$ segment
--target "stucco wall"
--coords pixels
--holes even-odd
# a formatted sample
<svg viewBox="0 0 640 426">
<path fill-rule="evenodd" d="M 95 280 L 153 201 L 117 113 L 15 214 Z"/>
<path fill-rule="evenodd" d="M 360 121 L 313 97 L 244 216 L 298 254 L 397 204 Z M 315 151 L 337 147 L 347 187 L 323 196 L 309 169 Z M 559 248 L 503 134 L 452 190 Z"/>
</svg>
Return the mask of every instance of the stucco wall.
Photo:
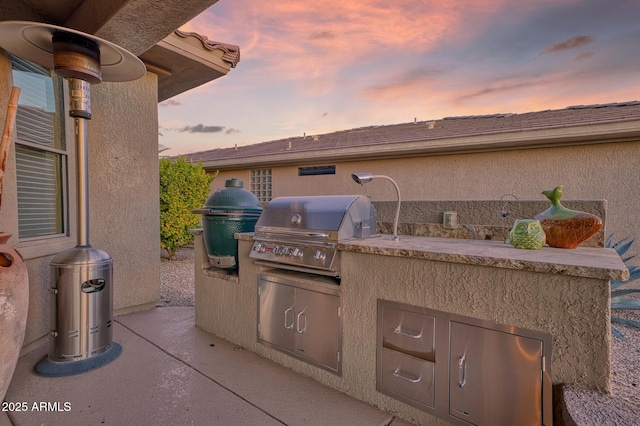
<svg viewBox="0 0 640 426">
<path fill-rule="evenodd" d="M 90 220 L 92 245 L 106 251 L 112 256 L 114 265 L 114 311 L 129 311 L 136 306 L 153 307 L 159 296 L 159 231 L 160 227 L 159 198 L 157 91 L 157 75 L 148 72 L 144 77 L 133 82 L 121 83 L 103 83 L 93 88 L 92 118 L 90 132 Z"/>
<path fill-rule="evenodd" d="M 368 172 L 390 176 L 397 181 L 403 200 L 499 200 L 505 194 L 513 194 L 522 200 L 547 200 L 540 192 L 564 184 L 564 200 L 607 200 L 607 234 L 614 233 L 617 240 L 625 237 L 640 238 L 640 230 L 637 224 L 640 219 L 640 198 L 637 194 L 640 182 L 637 160 L 640 156 L 640 141 L 628 142 L 490 152 L 446 155 L 340 163 L 319 161 L 313 164 L 301 164 L 299 166 L 336 164 L 336 175 L 298 177 L 298 166 L 273 167 L 273 197 L 291 195 L 367 194 L 375 201 L 396 200 L 395 191 L 389 182 L 382 180 L 359 186 L 349 176 L 355 172 Z M 246 180 L 245 186 L 248 190 L 249 173 L 244 170 L 227 171 L 223 170 L 212 184 L 212 190 L 224 185 L 224 180 L 234 176 Z"/>
<path fill-rule="evenodd" d="M 126 83 L 103 83 L 92 86 L 92 119 L 88 122 L 89 162 L 90 242 L 92 246 L 104 250 L 112 256 L 114 273 L 112 290 L 115 313 L 153 307 L 159 295 L 159 230 L 157 134 L 157 76 L 148 72 L 142 79 Z M 49 262 L 54 255 L 76 245 L 76 212 L 75 144 L 72 119 L 67 116 L 66 139 L 69 150 L 68 162 L 70 223 L 65 236 L 26 242 L 18 242 L 17 199 L 15 168 L 15 152 L 13 143 L 8 156 L 2 205 L 0 211 L 0 230 L 14 234 L 10 241 L 20 252 L 27 262 L 30 285 L 29 313 L 25 341 L 25 351 L 33 344 L 38 344 L 49 333 Z M 6 55 L 0 54 L 0 125 L 4 127 L 6 107 L 12 82 L 10 61 Z"/>
</svg>

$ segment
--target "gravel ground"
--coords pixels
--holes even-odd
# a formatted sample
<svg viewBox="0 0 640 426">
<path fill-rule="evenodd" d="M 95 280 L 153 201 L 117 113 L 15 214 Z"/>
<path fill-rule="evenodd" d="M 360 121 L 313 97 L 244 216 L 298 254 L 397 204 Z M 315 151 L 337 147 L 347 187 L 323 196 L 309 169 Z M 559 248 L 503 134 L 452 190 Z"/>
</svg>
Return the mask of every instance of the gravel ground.
<svg viewBox="0 0 640 426">
<path fill-rule="evenodd" d="M 156 306 L 194 306 L 194 252 L 193 248 L 187 247 L 182 247 L 177 250 L 175 260 L 170 260 L 166 250 L 161 250 L 160 281 L 160 299 Z"/>
<path fill-rule="evenodd" d="M 619 397 L 636 404 L 640 405 L 640 329 L 622 325 L 615 326 L 625 336 L 626 341 L 613 337 L 611 355 L 611 370 L 612 392 L 614 396 Z M 160 278 L 161 282 L 160 299 L 157 306 L 194 306 L 194 250 L 189 247 L 183 247 L 176 252 L 176 260 L 169 260 L 166 251 L 161 252 L 161 265 Z M 613 316 L 640 321 L 640 311 L 613 311 Z"/>
<path fill-rule="evenodd" d="M 622 398 L 640 406 L 640 329 L 623 325 L 615 324 L 615 327 L 625 336 L 626 342 L 613 336 L 611 351 L 611 370 L 612 392 L 614 396 Z M 612 316 L 639 321 L 640 321 L 640 311 L 635 310 L 617 310 L 612 312 Z"/>
</svg>

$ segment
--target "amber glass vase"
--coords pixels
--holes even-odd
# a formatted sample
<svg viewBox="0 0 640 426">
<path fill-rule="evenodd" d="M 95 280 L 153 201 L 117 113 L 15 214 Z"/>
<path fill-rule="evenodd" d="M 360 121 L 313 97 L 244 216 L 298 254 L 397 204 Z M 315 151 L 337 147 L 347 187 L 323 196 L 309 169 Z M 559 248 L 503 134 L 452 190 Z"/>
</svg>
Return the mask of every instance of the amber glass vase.
<svg viewBox="0 0 640 426">
<path fill-rule="evenodd" d="M 598 216 L 588 213 L 565 208 L 560 202 L 563 190 L 563 186 L 559 186 L 551 190 L 542 192 L 551 201 L 552 206 L 543 212 L 538 214 L 533 218 L 540 221 L 542 227 L 546 235 L 546 242 L 551 247 L 572 249 L 577 247 L 582 243 L 597 233 L 602 228 L 602 221 Z"/>
</svg>

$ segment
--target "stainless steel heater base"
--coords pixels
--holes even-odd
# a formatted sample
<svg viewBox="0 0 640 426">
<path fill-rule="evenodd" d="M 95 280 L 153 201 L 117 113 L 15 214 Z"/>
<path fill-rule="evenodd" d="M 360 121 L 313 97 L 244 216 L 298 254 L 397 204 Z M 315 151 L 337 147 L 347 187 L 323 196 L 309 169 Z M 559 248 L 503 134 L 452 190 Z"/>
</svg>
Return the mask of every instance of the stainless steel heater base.
<svg viewBox="0 0 640 426">
<path fill-rule="evenodd" d="M 106 351 L 100 354 L 87 359 L 71 362 L 59 362 L 53 361 L 46 357 L 36 364 L 35 370 L 39 375 L 47 377 L 59 377 L 75 375 L 85 373 L 102 367 L 118 358 L 122 352 L 122 347 L 117 343 L 113 343 L 111 347 Z"/>
</svg>

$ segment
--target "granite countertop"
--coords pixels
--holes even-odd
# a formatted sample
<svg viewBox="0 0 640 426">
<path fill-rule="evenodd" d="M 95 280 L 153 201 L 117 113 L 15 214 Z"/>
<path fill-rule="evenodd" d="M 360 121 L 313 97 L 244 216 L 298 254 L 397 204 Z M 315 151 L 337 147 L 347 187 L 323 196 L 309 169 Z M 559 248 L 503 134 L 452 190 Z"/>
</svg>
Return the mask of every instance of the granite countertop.
<svg viewBox="0 0 640 426">
<path fill-rule="evenodd" d="M 234 233 L 234 238 L 238 240 L 251 241 L 253 241 L 254 240 L 253 235 L 254 237 L 254 233 L 236 233 L 235 235 Z"/>
<path fill-rule="evenodd" d="M 616 252 L 609 248 L 581 247 L 574 249 L 560 249 L 546 246 L 538 250 L 517 249 L 503 242 L 465 239 L 412 236 L 400 235 L 400 241 L 393 241 L 391 235 L 384 234 L 379 237 L 357 240 L 350 240 L 338 243 L 337 248 L 342 251 L 458 263 L 537 272 L 600 279 L 626 281 L 629 276 L 628 270 Z M 238 233 L 233 235 L 237 240 L 253 241 L 253 233 Z"/>
<path fill-rule="evenodd" d="M 614 250 L 605 248 L 580 247 L 573 249 L 560 249 L 546 246 L 538 250 L 517 249 L 503 242 L 479 240 L 410 236 L 401 235 L 399 241 L 393 241 L 392 236 L 386 234 L 379 237 L 360 240 L 350 240 L 338 244 L 338 249 L 344 251 L 441 261 L 547 273 L 611 280 L 626 280 L 629 276 L 628 269 Z"/>
</svg>

